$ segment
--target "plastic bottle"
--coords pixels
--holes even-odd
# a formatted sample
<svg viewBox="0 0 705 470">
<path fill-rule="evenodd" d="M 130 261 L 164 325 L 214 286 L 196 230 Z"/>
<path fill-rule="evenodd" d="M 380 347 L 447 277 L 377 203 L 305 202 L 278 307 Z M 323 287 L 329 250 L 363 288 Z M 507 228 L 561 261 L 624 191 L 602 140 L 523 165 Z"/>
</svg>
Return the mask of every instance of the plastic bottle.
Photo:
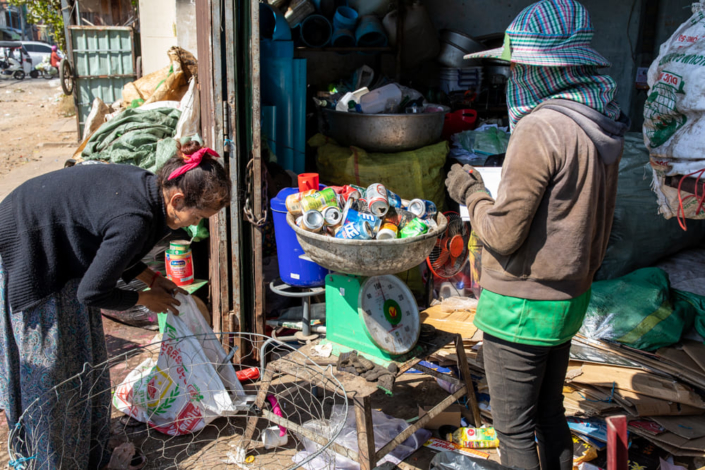
<svg viewBox="0 0 705 470">
<path fill-rule="evenodd" d="M 342 112 L 355 111 L 355 104 L 360 102 L 361 97 L 369 93 L 369 88 L 364 87 L 353 92 L 349 92 L 344 95 L 338 102 L 336 106 L 336 110 Z M 349 103 L 351 101 L 355 102 L 354 103 L 351 110 Z"/>
<path fill-rule="evenodd" d="M 370 92 L 361 97 L 359 103 L 364 114 L 394 113 L 401 102 L 402 98 L 402 93 L 399 87 L 395 84 L 389 84 Z"/>
</svg>

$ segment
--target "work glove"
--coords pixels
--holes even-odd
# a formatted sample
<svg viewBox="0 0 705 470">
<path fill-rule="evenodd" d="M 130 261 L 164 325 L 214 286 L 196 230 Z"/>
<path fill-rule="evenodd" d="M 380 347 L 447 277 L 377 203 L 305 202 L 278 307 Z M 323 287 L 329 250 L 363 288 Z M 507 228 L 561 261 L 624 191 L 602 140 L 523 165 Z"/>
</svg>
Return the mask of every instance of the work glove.
<svg viewBox="0 0 705 470">
<path fill-rule="evenodd" d="M 454 164 L 447 176 L 445 183 L 451 198 L 455 201 L 462 205 L 466 205 L 467 198 L 474 193 L 482 191 L 487 192 L 483 179 L 478 170 L 467 164 L 461 167 L 459 164 Z"/>
</svg>

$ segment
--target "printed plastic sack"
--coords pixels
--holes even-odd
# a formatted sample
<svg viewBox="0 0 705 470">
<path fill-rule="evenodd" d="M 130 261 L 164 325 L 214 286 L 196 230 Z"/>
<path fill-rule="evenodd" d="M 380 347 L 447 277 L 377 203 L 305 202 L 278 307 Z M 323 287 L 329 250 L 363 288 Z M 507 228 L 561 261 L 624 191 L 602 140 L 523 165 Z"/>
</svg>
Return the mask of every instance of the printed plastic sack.
<svg viewBox="0 0 705 470">
<path fill-rule="evenodd" d="M 621 277 L 637 269 L 652 266 L 660 259 L 684 249 L 698 245 L 705 239 L 705 221 L 688 221 L 688 231 L 683 231 L 675 220 L 666 220 L 658 214 L 656 206 L 657 198 L 652 191 L 649 167 L 649 156 L 640 133 L 628 133 L 625 137 L 624 151 L 619 166 L 619 175 L 614 217 L 608 245 L 604 260 L 595 277 L 597 281 Z"/>
<path fill-rule="evenodd" d="M 364 150 L 356 147 L 342 147 L 333 140 L 321 134 L 317 134 L 307 142 L 311 147 L 318 148 L 317 165 L 320 181 L 330 185 L 339 185 L 354 184 L 366 187 L 374 183 L 381 183 L 404 199 L 420 198 L 433 201 L 441 212 L 445 205 L 445 174 L 443 170 L 449 148 L 447 141 L 419 149 L 397 153 L 368 153 Z"/>
<path fill-rule="evenodd" d="M 181 100 L 179 108 L 182 112 L 176 127 L 176 133 L 174 137 L 177 140 L 183 137 L 190 137 L 200 132 L 200 93 L 197 84 L 197 80 L 194 76 L 190 81 L 188 90 Z"/>
<path fill-rule="evenodd" d="M 190 78 L 197 75 L 197 61 L 192 54 L 178 47 L 174 46 L 167 51 L 171 64 L 164 68 L 147 75 L 133 82 L 128 83 L 123 87 L 122 96 L 124 107 L 138 107 L 144 104 L 160 101 L 180 101 L 188 91 Z"/>
<path fill-rule="evenodd" d="M 218 417 L 235 415 L 238 411 L 246 409 L 244 392 L 231 363 L 225 360 L 226 354 L 219 341 L 198 311 L 191 297 L 180 295 L 176 297 L 181 303 L 179 316 L 168 314 L 157 361 L 150 357 L 132 371 L 116 389 L 113 398 L 113 404 L 118 410 L 164 434 L 175 436 L 196 432 Z"/>
<path fill-rule="evenodd" d="M 644 138 L 654 163 L 668 165 L 666 175 L 683 175 L 705 168 L 705 141 L 702 137 L 705 133 L 705 10 L 705 3 L 693 3 L 693 16 L 675 31 L 668 41 L 661 46 L 659 55 L 649 69 L 647 79 L 650 88 L 648 97 L 644 107 Z"/>
<path fill-rule="evenodd" d="M 616 341 L 638 349 L 651 351 L 677 343 L 681 338 L 682 334 L 693 326 L 695 317 L 702 314 L 688 298 L 678 291 L 671 290 L 667 274 L 659 268 L 644 268 L 618 279 L 596 282 L 592 286 L 592 295 L 584 321 L 580 331 L 587 338 L 602 339 Z"/>
</svg>

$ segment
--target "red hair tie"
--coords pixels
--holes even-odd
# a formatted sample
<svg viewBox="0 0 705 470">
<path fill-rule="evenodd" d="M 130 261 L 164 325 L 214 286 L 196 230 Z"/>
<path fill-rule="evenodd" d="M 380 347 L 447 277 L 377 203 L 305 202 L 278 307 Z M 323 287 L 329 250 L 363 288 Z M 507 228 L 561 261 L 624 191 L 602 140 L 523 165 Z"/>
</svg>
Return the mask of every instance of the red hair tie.
<svg viewBox="0 0 705 470">
<path fill-rule="evenodd" d="M 204 156 L 208 154 L 219 159 L 220 157 L 217 152 L 209 148 L 203 148 L 200 149 L 192 154 L 187 156 L 184 160 L 186 164 L 182 166 L 175 170 L 169 175 L 168 180 L 174 179 L 184 174 L 190 170 L 197 167 L 202 161 Z"/>
</svg>

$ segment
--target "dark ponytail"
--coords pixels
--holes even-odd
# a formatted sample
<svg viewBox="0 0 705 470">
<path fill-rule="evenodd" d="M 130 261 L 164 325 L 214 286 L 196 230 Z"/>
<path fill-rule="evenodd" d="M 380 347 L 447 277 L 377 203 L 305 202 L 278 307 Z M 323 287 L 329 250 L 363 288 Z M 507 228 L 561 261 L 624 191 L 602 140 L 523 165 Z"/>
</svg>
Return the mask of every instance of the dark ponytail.
<svg viewBox="0 0 705 470">
<path fill-rule="evenodd" d="M 228 205 L 231 197 L 231 181 L 223 166 L 207 153 L 198 166 L 171 180 L 167 179 L 176 170 L 185 165 L 184 159 L 202 148 L 198 142 L 192 140 L 180 146 L 177 155 L 169 159 L 157 173 L 158 184 L 161 190 L 168 190 L 172 188 L 176 188 L 183 193 L 185 206 L 200 209 L 213 209 L 218 210 Z"/>
</svg>

